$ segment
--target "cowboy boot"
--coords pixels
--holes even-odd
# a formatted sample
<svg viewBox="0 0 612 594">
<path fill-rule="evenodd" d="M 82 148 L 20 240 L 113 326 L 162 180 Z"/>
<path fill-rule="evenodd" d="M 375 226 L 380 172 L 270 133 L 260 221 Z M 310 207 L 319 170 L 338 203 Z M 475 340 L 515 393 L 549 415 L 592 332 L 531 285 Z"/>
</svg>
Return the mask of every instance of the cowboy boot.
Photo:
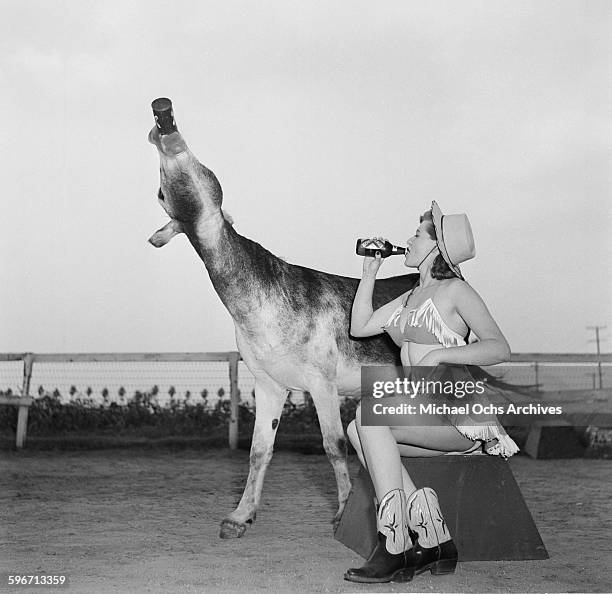
<svg viewBox="0 0 612 594">
<path fill-rule="evenodd" d="M 414 547 L 407 554 L 409 565 L 417 575 L 427 570 L 433 575 L 438 575 L 454 573 L 458 557 L 457 550 L 441 512 L 437 495 L 433 489 L 427 487 L 415 491 L 407 500 L 408 523 Z"/>
<path fill-rule="evenodd" d="M 406 550 L 410 549 L 412 545 L 408 528 L 408 522 L 406 510 L 406 495 L 404 489 L 396 489 L 389 492 L 383 497 L 377 510 L 377 545 L 365 564 L 361 567 L 348 569 L 343 578 L 349 581 L 367 583 L 377 583 L 393 581 L 411 581 L 413 572 L 411 568 L 406 572 Z"/>
</svg>

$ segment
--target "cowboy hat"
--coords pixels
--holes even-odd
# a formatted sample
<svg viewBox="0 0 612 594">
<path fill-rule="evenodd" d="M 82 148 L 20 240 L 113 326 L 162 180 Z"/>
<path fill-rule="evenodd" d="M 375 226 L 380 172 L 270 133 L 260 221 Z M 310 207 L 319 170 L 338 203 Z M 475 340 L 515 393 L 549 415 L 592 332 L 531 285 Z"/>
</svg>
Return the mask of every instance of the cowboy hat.
<svg viewBox="0 0 612 594">
<path fill-rule="evenodd" d="M 466 214 L 460 214 L 444 215 L 437 203 L 433 200 L 431 209 L 434 228 L 436 234 L 438 247 L 441 255 L 451 269 L 459 278 L 463 279 L 459 266 L 459 264 L 475 257 L 475 247 L 473 235 L 470 223 Z"/>
</svg>

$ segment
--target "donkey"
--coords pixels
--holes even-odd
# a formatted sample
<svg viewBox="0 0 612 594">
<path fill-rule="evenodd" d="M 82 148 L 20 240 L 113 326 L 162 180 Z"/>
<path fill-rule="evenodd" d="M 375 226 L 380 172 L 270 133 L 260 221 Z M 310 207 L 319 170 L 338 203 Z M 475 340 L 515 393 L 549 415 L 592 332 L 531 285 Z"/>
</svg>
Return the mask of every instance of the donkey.
<svg viewBox="0 0 612 594">
<path fill-rule="evenodd" d="M 169 137 L 161 135 L 156 126 L 149 134 L 149 141 L 156 146 L 159 154 L 161 181 L 157 199 L 172 220 L 148 240 L 156 247 L 161 247 L 179 233 L 185 233 L 207 270 L 214 288 L 233 319 L 238 350 L 255 379 L 256 418 L 250 453 L 250 468 L 246 486 L 237 508 L 221 522 L 221 538 L 241 537 L 255 518 L 260 501 L 265 472 L 271 459 L 276 432 L 286 398 L 292 390 L 310 393 L 318 415 L 325 450 L 335 473 L 339 505 L 333 521 L 339 521 L 351 488 L 346 458 L 347 446 L 340 415 L 339 395 L 360 396 L 360 368 L 364 365 L 399 365 L 398 351 L 391 341 L 384 335 L 366 339 L 352 339 L 349 332 L 350 310 L 360 280 L 331 274 L 288 263 L 275 256 L 259 244 L 239 234 L 222 211 L 222 189 L 214 173 L 201 164 L 180 137 L 170 146 Z M 410 274 L 377 281 L 373 300 L 375 308 L 415 286 L 418 274 Z"/>
</svg>

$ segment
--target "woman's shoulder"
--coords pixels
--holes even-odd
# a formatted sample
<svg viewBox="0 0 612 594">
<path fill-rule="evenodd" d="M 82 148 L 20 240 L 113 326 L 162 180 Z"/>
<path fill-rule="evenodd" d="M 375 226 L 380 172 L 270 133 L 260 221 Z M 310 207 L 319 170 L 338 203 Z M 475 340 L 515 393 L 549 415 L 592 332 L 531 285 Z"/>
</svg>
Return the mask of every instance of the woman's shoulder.
<svg viewBox="0 0 612 594">
<path fill-rule="evenodd" d="M 463 286 L 467 286 L 466 282 L 456 277 L 452 278 L 438 280 L 438 286 L 437 293 L 444 293 L 448 294 L 453 293 L 457 291 L 461 291 Z"/>
<path fill-rule="evenodd" d="M 441 281 L 441 285 L 435 295 L 440 299 L 455 303 L 458 301 L 476 299 L 480 299 L 480 297 L 474 288 L 465 281 L 458 278 L 454 278 L 450 279 L 445 279 Z"/>
</svg>

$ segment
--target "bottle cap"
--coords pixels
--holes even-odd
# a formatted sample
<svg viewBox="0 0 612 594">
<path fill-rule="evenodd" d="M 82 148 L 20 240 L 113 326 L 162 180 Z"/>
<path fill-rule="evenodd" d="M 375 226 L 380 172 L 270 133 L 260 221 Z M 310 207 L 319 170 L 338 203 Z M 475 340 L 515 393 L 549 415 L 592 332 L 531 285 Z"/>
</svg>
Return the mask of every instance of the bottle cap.
<svg viewBox="0 0 612 594">
<path fill-rule="evenodd" d="M 152 102 L 151 106 L 155 117 L 155 121 L 161 135 L 167 135 L 177 131 L 177 127 L 174 119 L 174 115 L 171 100 L 167 98 L 157 98 Z"/>
</svg>

